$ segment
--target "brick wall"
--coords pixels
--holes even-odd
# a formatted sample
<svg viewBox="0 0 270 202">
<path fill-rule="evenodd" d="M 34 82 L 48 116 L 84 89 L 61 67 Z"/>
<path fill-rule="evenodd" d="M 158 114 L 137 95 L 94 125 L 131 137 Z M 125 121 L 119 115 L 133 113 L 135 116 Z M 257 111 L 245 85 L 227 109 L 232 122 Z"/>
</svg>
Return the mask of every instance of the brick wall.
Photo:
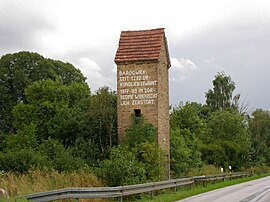
<svg viewBox="0 0 270 202">
<path fill-rule="evenodd" d="M 158 63 L 154 62 L 146 63 L 136 62 L 131 63 L 123 64 L 117 66 L 117 90 L 118 102 L 117 106 L 118 116 L 118 127 L 119 143 L 122 143 L 125 137 L 125 131 L 129 126 L 131 122 L 131 115 L 134 114 L 134 109 L 140 109 L 142 114 L 143 114 L 146 122 L 151 123 L 154 127 L 158 128 L 158 84 L 157 71 Z M 138 86 L 128 86 L 128 84 L 138 84 Z M 138 82 L 145 82 L 146 83 L 140 83 Z M 122 74 L 125 73 L 127 72 L 127 74 Z"/>
<path fill-rule="evenodd" d="M 151 55 L 153 50 L 155 51 L 154 56 L 159 55 L 158 58 L 152 58 L 141 60 L 140 55 L 140 50 L 138 49 L 133 50 L 134 44 L 142 35 L 138 36 L 138 39 L 134 40 L 133 35 L 130 40 L 133 44 L 131 47 L 124 37 L 122 41 L 128 45 L 121 45 L 123 49 L 118 49 L 118 55 L 116 56 L 117 66 L 117 93 L 118 99 L 117 103 L 118 121 L 118 128 L 119 144 L 123 143 L 125 139 L 125 131 L 130 125 L 132 120 L 131 117 L 134 113 L 134 110 L 140 110 L 142 115 L 144 116 L 145 122 L 150 123 L 158 130 L 157 144 L 165 151 L 167 159 L 165 163 L 165 174 L 169 179 L 170 165 L 169 161 L 170 159 L 169 110 L 169 98 L 168 75 L 168 68 L 170 67 L 170 63 L 168 55 L 168 50 L 165 36 L 162 30 L 156 30 L 161 33 L 160 41 L 156 44 L 161 44 L 161 46 L 156 45 L 149 49 L 149 48 L 142 49 L 142 54 L 149 50 L 149 55 Z M 140 45 L 136 44 L 136 47 L 147 46 L 143 41 Z M 152 44 L 152 38 L 149 36 L 149 44 Z M 128 61 L 125 57 L 125 53 L 127 58 L 135 59 Z M 144 31 L 141 31 L 140 34 L 144 34 Z M 155 37 L 155 43 L 157 40 Z"/>
</svg>

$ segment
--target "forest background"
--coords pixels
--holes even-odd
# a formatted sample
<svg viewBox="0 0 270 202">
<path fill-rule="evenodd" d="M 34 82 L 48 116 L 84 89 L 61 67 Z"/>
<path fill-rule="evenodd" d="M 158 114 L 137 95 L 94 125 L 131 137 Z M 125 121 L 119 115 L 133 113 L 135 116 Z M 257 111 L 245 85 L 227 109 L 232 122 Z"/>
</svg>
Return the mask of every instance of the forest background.
<svg viewBox="0 0 270 202">
<path fill-rule="evenodd" d="M 15 194 L 24 193 L 6 182 L 11 173 L 18 177 L 32 173 L 39 173 L 43 176 L 58 175 L 68 179 L 67 175 L 76 173 L 80 178 L 88 179 L 88 186 L 114 186 L 132 184 L 163 180 L 164 176 L 163 164 L 165 159 L 163 152 L 156 143 L 156 129 L 141 118 L 140 120 L 134 119 L 132 125 L 126 130 L 127 140 L 122 146 L 117 144 L 117 101 L 116 92 L 107 87 L 101 87 L 95 92 L 91 92 L 82 73 L 71 64 L 45 58 L 39 54 L 22 51 L 17 53 L 3 55 L 0 60 L 0 186 L 7 189 L 13 189 Z M 184 103 L 180 101 L 178 106 L 171 106 L 170 113 L 171 157 L 170 161 L 172 178 L 176 178 L 203 173 L 213 168 L 217 171 L 222 167 L 227 173 L 230 165 L 233 171 L 251 170 L 257 168 L 266 168 L 270 166 L 270 113 L 263 109 L 250 110 L 240 94 L 234 92 L 236 85 L 230 77 L 223 72 L 218 72 L 213 81 L 213 89 L 206 90 L 205 97 L 205 103 L 188 102 Z M 92 185 L 89 180 L 89 175 L 94 179 Z M 14 180 L 9 180 L 16 184 Z M 44 185 L 42 189 L 47 189 Z"/>
</svg>

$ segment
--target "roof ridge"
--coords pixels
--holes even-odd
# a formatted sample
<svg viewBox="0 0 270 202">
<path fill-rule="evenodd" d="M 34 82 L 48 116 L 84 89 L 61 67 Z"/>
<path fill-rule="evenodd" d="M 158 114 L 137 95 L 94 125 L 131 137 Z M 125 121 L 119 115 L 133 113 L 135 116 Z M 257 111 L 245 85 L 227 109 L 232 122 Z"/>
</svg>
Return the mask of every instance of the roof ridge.
<svg viewBox="0 0 270 202">
<path fill-rule="evenodd" d="M 160 55 L 161 47 L 163 42 L 162 40 L 165 33 L 164 32 L 164 28 L 158 28 L 156 29 L 143 30 L 129 31 L 131 30 L 126 31 L 122 31 L 120 36 L 119 45 L 116 54 L 115 58 L 115 62 L 139 61 L 146 60 L 158 60 Z"/>
<path fill-rule="evenodd" d="M 138 32 L 150 32 L 159 31 L 163 31 L 164 33 L 165 28 L 157 28 L 155 29 L 140 30 L 131 30 L 123 31 L 120 33 L 129 32 L 135 33 Z"/>
</svg>

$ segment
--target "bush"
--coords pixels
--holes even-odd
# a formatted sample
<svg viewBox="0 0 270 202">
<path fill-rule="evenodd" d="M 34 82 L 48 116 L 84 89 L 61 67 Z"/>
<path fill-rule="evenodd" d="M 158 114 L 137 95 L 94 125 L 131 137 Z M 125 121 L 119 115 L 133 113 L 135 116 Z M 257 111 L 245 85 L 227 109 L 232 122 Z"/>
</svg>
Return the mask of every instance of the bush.
<svg viewBox="0 0 270 202">
<path fill-rule="evenodd" d="M 86 165 L 85 164 L 84 160 L 78 157 L 73 157 L 68 150 L 64 148 L 63 144 L 56 140 L 51 138 L 47 139 L 49 140 L 45 140 L 39 145 L 39 149 L 42 154 L 46 159 L 46 167 L 54 169 L 60 171 L 70 171 L 77 170 L 82 168 Z"/>
<path fill-rule="evenodd" d="M 31 168 L 39 167 L 43 167 L 45 164 L 45 158 L 38 152 L 32 149 L 21 149 L 21 150 L 2 152 L 0 154 L 0 170 L 9 171 L 24 172 L 30 169 Z"/>
<path fill-rule="evenodd" d="M 93 166 L 95 165 L 98 159 L 100 159 L 100 152 L 97 144 L 91 139 L 81 138 L 77 138 L 79 139 L 76 139 L 74 146 L 70 148 L 70 150 L 71 154 L 77 157 L 79 157 L 83 159 L 87 162 L 88 165 Z"/>
<path fill-rule="evenodd" d="M 232 141 L 228 141 L 224 140 L 222 141 L 217 141 L 214 143 L 206 144 L 202 144 L 200 149 L 202 153 L 203 159 L 206 164 L 215 165 L 221 167 L 228 168 L 228 166 L 232 166 L 233 170 L 236 171 L 243 167 L 247 165 L 249 161 L 249 156 L 246 150 L 244 149 L 238 144 Z"/>
<path fill-rule="evenodd" d="M 245 169 L 245 171 L 253 174 L 258 174 L 269 173 L 270 171 L 270 167 L 269 167 L 265 165 L 260 165 L 262 166 L 253 166 L 247 169 Z"/>
<path fill-rule="evenodd" d="M 173 177 L 177 178 L 186 176 L 189 171 L 193 168 L 196 168 L 201 166 L 201 154 L 198 147 L 199 146 L 199 142 L 197 138 L 194 133 L 190 132 L 189 128 L 187 129 L 179 130 L 181 129 L 171 130 L 170 153 L 171 151 L 171 170 Z"/>
<path fill-rule="evenodd" d="M 114 186 L 134 184 L 142 183 L 146 181 L 146 172 L 144 167 L 142 163 L 137 160 L 135 155 L 126 147 L 119 146 L 115 148 L 112 148 L 109 159 L 105 160 L 100 163 L 100 167 L 96 170 L 97 176 L 98 176 L 103 179 L 108 186 Z"/>
<path fill-rule="evenodd" d="M 126 134 L 126 138 L 125 143 L 127 146 L 131 148 L 135 147 L 136 144 L 139 144 L 147 141 L 150 142 L 157 142 L 157 129 L 154 128 L 153 125 L 144 122 L 144 118 L 143 117 L 137 118 L 133 116 L 132 117 L 132 123 L 128 129 L 127 127 Z"/>
<path fill-rule="evenodd" d="M 187 176 L 195 176 L 204 175 L 219 174 L 221 173 L 221 169 L 215 166 L 211 165 L 203 165 L 200 167 L 191 169 L 188 173 Z"/>
<path fill-rule="evenodd" d="M 80 169 L 85 167 L 85 162 L 82 158 L 72 156 L 68 149 L 65 149 L 63 145 L 55 139 L 49 138 L 48 140 L 44 140 L 38 147 L 34 148 L 26 148 L 14 147 L 6 148 L 4 152 L 0 152 L 0 170 L 9 171 L 23 172 L 27 171 L 31 168 L 45 168 L 52 169 L 60 171 L 71 171 Z M 19 136 L 15 135 L 14 138 L 10 138 L 9 140 L 16 140 L 17 142 Z M 8 142 L 11 143 L 11 141 Z"/>
<path fill-rule="evenodd" d="M 157 144 L 153 143 L 151 143 L 147 141 L 148 142 L 141 143 L 136 145 L 132 150 L 135 154 L 138 161 L 142 163 L 144 168 L 146 172 L 146 177 L 148 181 L 156 181 L 165 180 L 164 171 L 165 154 L 162 150 Z"/>
<path fill-rule="evenodd" d="M 219 144 L 215 143 L 211 143 L 209 144 L 201 144 L 200 149 L 200 150 L 202 154 L 203 160 L 206 164 L 219 166 L 226 167 L 228 166 L 229 159 L 225 152 L 224 148 Z"/>
<path fill-rule="evenodd" d="M 24 149 L 35 148 L 38 144 L 37 138 L 36 135 L 36 128 L 35 124 L 32 124 L 32 123 L 28 125 L 23 124 L 23 130 L 19 129 L 16 134 L 12 134 L 7 136 L 6 141 L 6 146 L 5 150 L 12 151 L 14 151 Z"/>
</svg>

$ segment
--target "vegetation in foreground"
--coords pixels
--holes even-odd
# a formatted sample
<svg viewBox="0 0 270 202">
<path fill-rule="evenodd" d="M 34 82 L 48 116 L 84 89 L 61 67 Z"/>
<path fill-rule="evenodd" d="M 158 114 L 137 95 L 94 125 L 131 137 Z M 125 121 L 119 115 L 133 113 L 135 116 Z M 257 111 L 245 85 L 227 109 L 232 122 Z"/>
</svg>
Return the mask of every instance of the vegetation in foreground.
<svg viewBox="0 0 270 202">
<path fill-rule="evenodd" d="M 1 187 L 8 191 L 8 193 L 11 198 L 14 197 L 32 193 L 42 192 L 50 190 L 60 189 L 68 187 L 99 187 L 103 185 L 99 179 L 94 175 L 92 171 L 88 170 L 84 170 L 69 172 L 60 172 L 53 170 L 42 170 L 36 169 L 34 170 L 30 170 L 24 173 L 4 172 L 0 173 L 0 181 Z"/>
<path fill-rule="evenodd" d="M 91 170 L 83 170 L 71 172 L 60 172 L 53 170 L 30 170 L 22 174 L 10 172 L 6 173 L 1 173 L 0 183 L 5 190 L 9 190 L 10 201 L 15 200 L 15 197 L 23 195 L 28 194 L 47 191 L 52 190 L 60 189 L 68 187 L 97 187 L 104 186 L 98 178 L 93 174 Z M 177 199 L 180 199 L 208 191 L 219 188 L 239 183 L 246 181 L 255 179 L 269 175 L 270 167 L 255 167 L 248 171 L 255 174 L 251 177 L 230 181 L 225 181 L 224 183 L 212 184 L 206 187 L 200 186 L 193 187 L 191 190 L 184 188 L 178 188 L 178 192 L 176 194 L 169 191 L 157 192 L 162 195 L 157 195 L 153 198 L 151 198 L 145 193 L 140 201 L 173 201 Z M 203 170 L 202 169 L 202 174 L 216 174 L 218 171 L 218 169 L 212 166 L 205 166 Z M 106 201 L 108 200 L 102 199 L 90 200 L 90 201 Z M 136 197 L 132 196 L 131 195 L 130 199 L 134 201 Z M 89 201 L 89 200 L 85 199 L 81 199 L 80 201 Z M 15 201 L 24 201 L 22 198 Z M 268 174 L 258 174 L 261 173 L 265 173 L 268 172 Z M 1 202 L 6 200 L 2 198 Z"/>
<path fill-rule="evenodd" d="M 18 53 L 4 55 L 0 59 L 0 166 L 1 176 L 0 187 L 12 190 L 13 194 L 21 194 L 14 189 L 6 186 L 3 176 L 9 173 L 16 173 L 16 179 L 34 170 L 47 170 L 60 173 L 76 173 L 89 169 L 93 171 L 90 175 L 95 175 L 101 180 L 104 186 L 115 186 L 163 180 L 163 171 L 164 155 L 156 143 L 156 129 L 142 120 L 135 120 L 126 133 L 127 139 L 124 145 L 119 146 L 117 142 L 117 101 L 116 92 L 107 87 L 103 87 L 92 93 L 82 73 L 71 64 L 45 58 L 38 54 L 23 51 Z M 205 104 L 193 102 L 182 103 L 173 107 L 170 112 L 170 124 L 171 138 L 170 143 L 171 171 L 173 179 L 190 175 L 198 175 L 203 172 L 205 167 L 223 168 L 228 171 L 229 166 L 235 171 L 240 171 L 257 167 L 270 166 L 270 115 L 267 110 L 257 109 L 251 112 L 241 99 L 241 95 L 234 92 L 236 86 L 231 77 L 222 72 L 216 75 L 213 81 L 213 89 L 209 89 L 205 95 Z"/>
</svg>

